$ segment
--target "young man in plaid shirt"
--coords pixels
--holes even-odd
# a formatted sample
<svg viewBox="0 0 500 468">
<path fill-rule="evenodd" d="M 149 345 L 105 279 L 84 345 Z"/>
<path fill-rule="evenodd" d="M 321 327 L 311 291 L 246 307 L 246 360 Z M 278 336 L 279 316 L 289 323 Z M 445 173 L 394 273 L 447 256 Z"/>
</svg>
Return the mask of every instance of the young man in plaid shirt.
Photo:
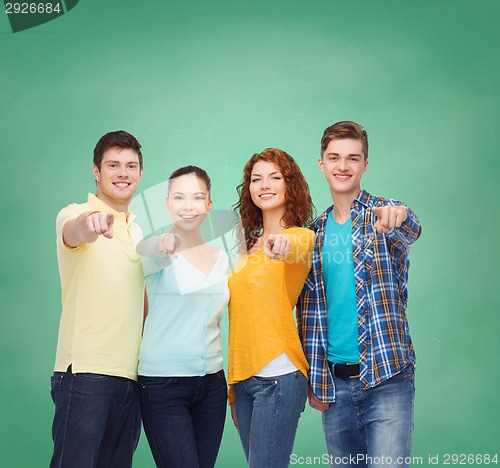
<svg viewBox="0 0 500 468">
<path fill-rule="evenodd" d="M 361 179 L 368 166 L 368 142 L 366 132 L 355 122 L 339 122 L 325 129 L 321 143 L 321 155 L 318 164 L 328 183 L 333 203 L 315 222 L 316 240 L 312 267 L 297 305 L 298 326 L 305 353 L 310 365 L 310 406 L 321 411 L 330 466 L 406 466 L 409 460 L 413 427 L 414 378 L 415 356 L 406 317 L 409 246 L 420 236 L 421 228 L 418 219 L 412 210 L 398 201 L 373 196 L 360 188 Z"/>
</svg>

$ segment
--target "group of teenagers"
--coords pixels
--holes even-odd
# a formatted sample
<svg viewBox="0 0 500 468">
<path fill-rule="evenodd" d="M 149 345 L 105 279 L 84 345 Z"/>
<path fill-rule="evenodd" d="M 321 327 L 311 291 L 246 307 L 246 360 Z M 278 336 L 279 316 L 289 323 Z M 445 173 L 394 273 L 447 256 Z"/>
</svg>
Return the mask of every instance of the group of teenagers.
<svg viewBox="0 0 500 468">
<path fill-rule="evenodd" d="M 144 238 L 129 207 L 143 173 L 141 146 L 133 135 L 120 130 L 103 135 L 94 149 L 93 170 L 97 194 L 89 194 L 87 203 L 67 205 L 56 217 L 57 251 L 62 291 L 62 311 L 51 393 L 54 404 L 52 468 L 131 467 L 142 424 L 157 467 L 214 468 L 220 447 L 228 404 L 249 468 L 281 468 L 289 465 L 299 420 L 307 402 L 321 413 L 330 466 L 406 466 L 412 448 L 415 355 L 406 318 L 409 248 L 422 232 L 416 213 L 399 201 L 373 196 L 361 188 L 361 179 L 368 166 L 368 140 L 366 131 L 356 122 L 342 121 L 328 127 L 323 133 L 318 164 L 327 181 L 333 204 L 316 219 L 308 185 L 296 161 L 284 151 L 272 147 L 253 155 L 244 167 L 242 183 L 237 187 L 235 241 L 238 257 L 233 268 L 227 253 L 204 239 L 206 217 L 212 208 L 210 177 L 204 169 L 190 164 L 175 170 L 169 177 L 165 205 L 171 219 L 168 232 Z M 220 325 L 227 306 L 229 317 L 227 381 L 223 366 Z"/>
</svg>

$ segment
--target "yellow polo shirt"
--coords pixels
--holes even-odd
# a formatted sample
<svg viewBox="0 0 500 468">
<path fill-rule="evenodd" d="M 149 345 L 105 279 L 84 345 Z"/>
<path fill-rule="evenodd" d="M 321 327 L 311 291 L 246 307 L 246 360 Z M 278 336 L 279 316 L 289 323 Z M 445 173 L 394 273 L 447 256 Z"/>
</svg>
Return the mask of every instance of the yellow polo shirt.
<svg viewBox="0 0 500 468">
<path fill-rule="evenodd" d="M 57 253 L 62 292 L 62 311 L 56 356 L 55 371 L 65 372 L 70 364 L 74 373 L 95 373 L 137 379 L 138 355 L 142 333 L 144 283 L 141 262 L 134 245 L 143 237 L 139 226 L 132 222 L 134 215 L 116 211 L 90 193 L 87 203 L 69 205 L 58 214 L 56 222 L 57 242 Z M 111 240 L 100 235 L 95 242 L 71 248 L 64 245 L 62 237 L 63 225 L 86 211 L 114 212 L 114 235 Z"/>
</svg>

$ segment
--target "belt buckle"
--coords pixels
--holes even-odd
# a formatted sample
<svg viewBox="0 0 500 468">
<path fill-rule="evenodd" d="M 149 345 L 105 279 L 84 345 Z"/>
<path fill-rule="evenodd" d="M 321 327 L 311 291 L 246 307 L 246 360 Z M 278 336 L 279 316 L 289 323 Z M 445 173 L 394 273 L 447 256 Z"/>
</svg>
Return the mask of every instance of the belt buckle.
<svg viewBox="0 0 500 468">
<path fill-rule="evenodd" d="M 345 364 L 349 366 L 353 366 L 357 365 L 359 370 L 360 368 L 359 363 L 351 362 L 349 362 Z M 353 379 L 358 378 L 360 377 L 360 373 L 357 374 L 352 376 L 349 376 L 349 379 Z"/>
</svg>

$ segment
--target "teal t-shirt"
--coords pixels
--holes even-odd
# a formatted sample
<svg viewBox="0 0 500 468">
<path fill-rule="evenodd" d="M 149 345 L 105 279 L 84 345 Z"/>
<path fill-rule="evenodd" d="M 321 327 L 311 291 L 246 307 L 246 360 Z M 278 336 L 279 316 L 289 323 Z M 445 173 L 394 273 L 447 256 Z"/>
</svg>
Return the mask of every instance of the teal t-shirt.
<svg viewBox="0 0 500 468">
<path fill-rule="evenodd" d="M 358 341 L 358 319 L 355 286 L 354 267 L 352 251 L 352 222 L 351 218 L 343 224 L 338 223 L 333 219 L 333 209 L 327 220 L 322 253 L 323 279 L 325 286 L 327 311 L 328 337 L 327 356 L 329 361 L 340 364 L 359 362 Z"/>
</svg>

